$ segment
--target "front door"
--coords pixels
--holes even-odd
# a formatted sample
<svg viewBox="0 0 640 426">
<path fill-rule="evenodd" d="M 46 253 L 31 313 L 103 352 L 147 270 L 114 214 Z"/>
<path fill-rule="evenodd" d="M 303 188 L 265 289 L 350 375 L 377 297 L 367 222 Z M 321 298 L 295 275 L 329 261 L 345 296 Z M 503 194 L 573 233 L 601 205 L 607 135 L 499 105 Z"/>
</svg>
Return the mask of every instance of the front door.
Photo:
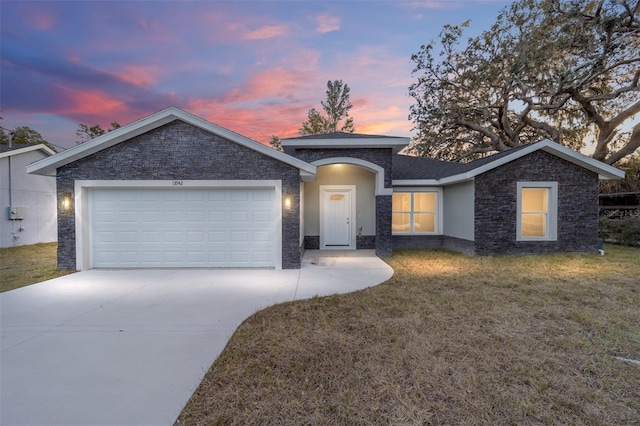
<svg viewBox="0 0 640 426">
<path fill-rule="evenodd" d="M 337 187 L 321 186 L 321 248 L 326 249 L 355 249 L 355 186 L 341 186 Z"/>
</svg>

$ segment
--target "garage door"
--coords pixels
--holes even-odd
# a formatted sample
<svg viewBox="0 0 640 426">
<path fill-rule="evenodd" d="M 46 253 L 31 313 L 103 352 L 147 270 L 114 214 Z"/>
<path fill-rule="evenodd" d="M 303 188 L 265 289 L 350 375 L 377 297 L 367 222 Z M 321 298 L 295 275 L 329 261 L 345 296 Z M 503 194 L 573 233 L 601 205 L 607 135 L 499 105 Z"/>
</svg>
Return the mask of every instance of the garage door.
<svg viewBox="0 0 640 426">
<path fill-rule="evenodd" d="M 275 267 L 278 234 L 275 192 L 274 188 L 220 189 L 95 189 L 91 191 L 91 227 L 92 267 Z"/>
</svg>

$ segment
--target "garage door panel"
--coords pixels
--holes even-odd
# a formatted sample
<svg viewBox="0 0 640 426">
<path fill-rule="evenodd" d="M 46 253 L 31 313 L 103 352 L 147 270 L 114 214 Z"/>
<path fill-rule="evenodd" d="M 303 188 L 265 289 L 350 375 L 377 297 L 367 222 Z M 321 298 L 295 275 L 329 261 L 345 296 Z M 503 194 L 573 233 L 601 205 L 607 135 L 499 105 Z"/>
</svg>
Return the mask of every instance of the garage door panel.
<svg viewBox="0 0 640 426">
<path fill-rule="evenodd" d="M 92 192 L 92 267 L 275 267 L 277 225 L 275 221 L 278 205 L 273 188 L 247 189 L 97 189 Z"/>
</svg>

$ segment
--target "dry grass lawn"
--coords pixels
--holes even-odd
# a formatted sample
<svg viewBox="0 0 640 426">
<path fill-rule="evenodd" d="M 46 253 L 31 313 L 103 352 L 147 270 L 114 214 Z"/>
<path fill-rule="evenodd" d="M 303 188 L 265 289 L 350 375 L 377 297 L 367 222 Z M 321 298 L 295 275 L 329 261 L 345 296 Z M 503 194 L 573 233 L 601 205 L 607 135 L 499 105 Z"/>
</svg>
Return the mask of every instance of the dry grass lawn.
<svg viewBox="0 0 640 426">
<path fill-rule="evenodd" d="M 616 360 L 616 356 L 640 360 L 640 249 L 607 246 L 607 256 L 571 255 L 472 258 L 444 251 L 397 251 L 389 261 L 396 274 L 383 285 L 347 295 L 325 297 L 277 305 L 255 314 L 240 326 L 177 420 L 176 425 L 208 424 L 304 424 L 323 425 L 346 424 L 550 424 L 623 425 L 640 424 L 640 366 Z"/>
<path fill-rule="evenodd" d="M 8 291 L 28 285 L 40 282 L 68 274 L 71 271 L 59 271 L 57 268 L 57 243 L 43 243 L 39 244 L 20 246 L 0 249 L 0 292 Z"/>
</svg>

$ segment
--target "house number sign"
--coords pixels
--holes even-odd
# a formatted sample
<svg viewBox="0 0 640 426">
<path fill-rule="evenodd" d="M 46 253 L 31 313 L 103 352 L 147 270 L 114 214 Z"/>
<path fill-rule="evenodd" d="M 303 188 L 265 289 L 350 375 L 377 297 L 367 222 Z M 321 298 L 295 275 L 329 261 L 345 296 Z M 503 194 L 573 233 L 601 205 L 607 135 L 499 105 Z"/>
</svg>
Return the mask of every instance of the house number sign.
<svg viewBox="0 0 640 426">
<path fill-rule="evenodd" d="M 175 186 L 181 186 L 183 185 L 183 181 L 181 180 L 174 180 L 173 182 L 172 180 L 172 185 Z"/>
</svg>

